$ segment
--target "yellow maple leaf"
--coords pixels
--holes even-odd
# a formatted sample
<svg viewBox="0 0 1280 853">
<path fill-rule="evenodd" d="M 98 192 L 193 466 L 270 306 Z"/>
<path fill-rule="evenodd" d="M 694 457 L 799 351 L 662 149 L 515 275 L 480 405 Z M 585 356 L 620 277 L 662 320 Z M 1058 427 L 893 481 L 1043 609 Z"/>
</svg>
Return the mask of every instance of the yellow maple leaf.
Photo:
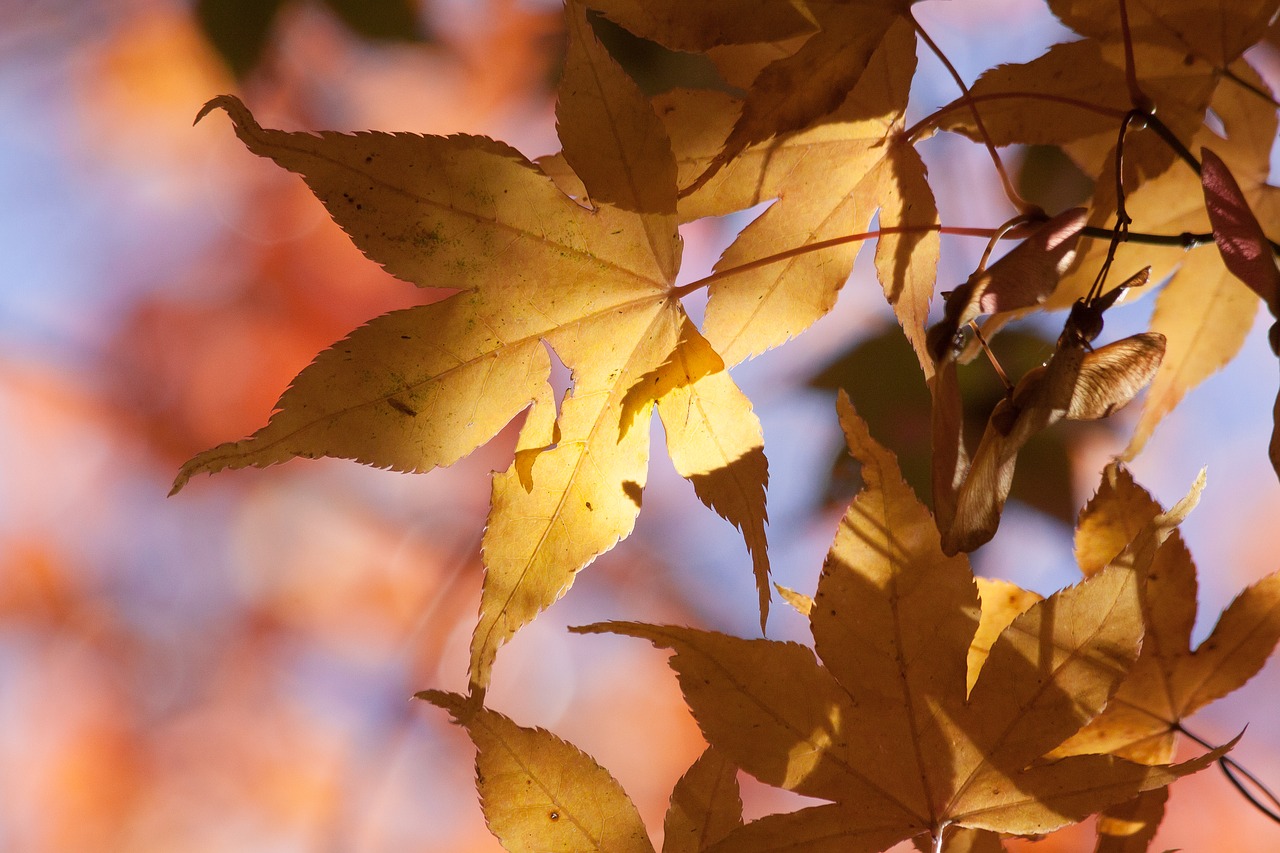
<svg viewBox="0 0 1280 853">
<path fill-rule="evenodd" d="M 737 779 L 737 769 L 721 751 L 710 746 L 677 782 L 673 790 L 664 823 L 663 853 L 700 853 L 743 825 L 742 806 Z"/>
<path fill-rule="evenodd" d="M 1139 653 L 1143 616 L 1136 576 L 1124 568 L 1111 569 L 1038 603 L 1013 618 L 992 644 L 971 691 L 967 690 L 968 654 L 980 622 L 977 590 L 965 557 L 943 555 L 935 523 L 901 478 L 894 456 L 875 442 L 844 397 L 840 414 L 852 452 L 863 462 L 864 489 L 849 507 L 827 558 L 810 613 L 815 652 L 795 643 L 739 639 L 711 631 L 623 622 L 600 623 L 573 630 L 619 633 L 643 638 L 675 652 L 670 662 L 692 711 L 708 741 L 761 781 L 834 802 L 753 821 L 711 849 L 717 853 L 777 850 L 785 842 L 797 849 L 871 851 L 926 832 L 935 838 L 952 825 L 1017 834 L 1041 834 L 1208 765 L 1221 751 L 1181 765 L 1153 767 L 1110 756 L 1089 755 L 1044 762 L 1043 756 L 1099 714 Z"/>
<path fill-rule="evenodd" d="M 1272 574 L 1244 590 L 1223 614 L 1208 638 L 1193 652 L 1189 644 L 1196 616 L 1196 573 L 1193 561 L 1175 528 L 1197 499 L 1203 484 L 1203 473 L 1187 498 L 1167 513 L 1123 466 L 1112 464 L 1105 471 L 1098 491 L 1082 512 L 1076 535 L 1076 551 L 1082 572 L 1088 577 L 1109 565 L 1128 565 L 1141 574 L 1146 631 L 1142 652 L 1103 713 L 1055 750 L 1055 756 L 1107 752 L 1150 765 L 1171 761 L 1182 721 L 1207 704 L 1241 687 L 1261 668 L 1280 639 L 1280 571 Z M 1098 825 L 1100 851 L 1144 851 L 1164 815 L 1164 795 L 1149 790 L 1133 800 L 1107 809 Z"/>
<path fill-rule="evenodd" d="M 483 545 L 486 574 L 471 660 L 472 686 L 484 690 L 498 646 L 566 591 L 578 571 L 632 530 L 646 478 L 651 408 L 658 399 L 673 424 L 668 436 L 680 472 L 694 481 L 699 497 L 743 530 L 754 558 L 764 623 L 768 597 L 764 494 L 766 473 L 759 422 L 716 354 L 690 322 L 672 289 L 682 253 L 676 214 L 676 167 L 663 126 L 636 86 L 598 43 L 580 6 L 567 8 L 570 41 L 557 112 L 566 157 L 587 190 L 591 206 L 573 200 L 515 150 L 489 139 L 459 135 L 296 133 L 263 129 L 235 97 L 213 99 L 200 113 L 225 108 L 248 149 L 300 174 L 359 248 L 393 274 L 416 284 L 462 291 L 440 302 L 390 313 L 371 322 L 318 356 L 285 392 L 268 424 L 249 438 L 204 451 L 182 467 L 174 491 L 196 473 L 281 462 L 293 457 L 338 456 L 405 472 L 450 464 L 487 440 L 532 402 L 511 468 L 494 478 L 492 505 Z M 555 414 L 548 345 L 572 371 L 573 388 Z"/>
<path fill-rule="evenodd" d="M 1126 82 L 1124 45 L 1118 40 L 1101 42 L 1089 38 L 1053 46 L 1043 55 L 1027 63 L 1000 65 L 982 74 L 970 89 L 972 106 L 960 98 L 945 107 L 939 118 L 939 127 L 981 140 L 972 112 L 976 109 L 989 136 L 996 145 L 1041 144 L 1062 146 L 1082 170 L 1092 177 L 1098 177 L 1113 158 L 1120 121 L 1131 106 Z M 1219 78 L 1208 63 L 1188 57 L 1186 52 L 1155 44 L 1141 44 L 1137 49 L 1136 76 L 1145 93 L 1156 105 L 1159 117 L 1180 139 L 1189 139 L 1203 123 L 1205 111 Z M 1169 168 L 1176 155 L 1152 134 L 1133 134 L 1126 139 L 1125 162 L 1133 174 L 1152 178 Z M 1100 212 L 1102 179 L 1093 206 L 1096 217 L 1108 218 L 1115 212 L 1113 197 L 1110 208 Z"/>
<path fill-rule="evenodd" d="M 1242 686 L 1261 668 L 1280 639 L 1280 572 L 1274 572 L 1241 592 L 1223 614 L 1215 628 L 1196 650 L 1190 649 L 1190 638 L 1196 615 L 1196 568 L 1177 530 L 1168 528 L 1146 559 L 1135 559 L 1135 568 L 1143 574 L 1147 630 L 1141 654 L 1105 712 L 1060 748 L 1061 754 L 1107 751 L 1142 761 L 1164 761 L 1170 757 L 1180 722 L 1207 704 Z M 1160 506 L 1123 467 L 1110 467 L 1098 492 L 1082 512 L 1077 544 L 1082 569 L 1087 575 L 1101 570 L 1099 559 L 1127 536 L 1131 541 L 1163 514 Z M 1117 551 L 1103 566 L 1125 556 Z"/>
<path fill-rule="evenodd" d="M 1141 44 L 1159 44 L 1203 60 L 1219 70 L 1224 69 L 1262 38 L 1278 7 L 1276 0 L 1233 0 L 1228 4 L 1217 4 L 1209 14 L 1201 0 L 1160 0 L 1160 2 L 1130 2 L 1126 8 L 1131 39 Z M 1120 41 L 1123 36 L 1119 11 L 1113 0 L 1048 0 L 1049 7 L 1066 25 L 1083 35 L 1105 41 Z"/>
<path fill-rule="evenodd" d="M 418 693 L 417 697 L 448 711 L 466 729 L 476 748 L 476 786 L 488 827 L 509 853 L 653 853 L 653 848 L 636 807 L 613 776 L 587 754 L 544 729 L 521 727 L 505 716 L 475 704 L 459 694 L 431 690 Z"/>
<path fill-rule="evenodd" d="M 920 155 L 900 135 L 915 62 L 914 32 L 908 22 L 900 19 L 888 28 L 857 84 L 822 124 L 769 143 L 747 147 L 696 191 L 680 200 L 682 219 L 731 213 L 773 198 L 777 201 L 740 232 L 718 261 L 708 295 L 704 333 L 730 365 L 784 343 L 830 311 L 853 266 L 862 242 L 846 239 L 860 229 L 869 228 L 877 213 L 879 227 L 891 230 L 878 238 L 874 262 L 884 291 L 928 376 L 933 363 L 925 355 L 924 328 L 935 281 L 939 246 L 937 210 Z M 743 105 L 720 94 L 679 93 L 667 99 L 661 112 L 672 133 L 682 184 L 705 171 L 715 159 L 721 142 Z"/>
<path fill-rule="evenodd" d="M 730 214 L 773 199 L 774 203 L 743 230 L 717 261 L 709 289 L 703 333 L 730 366 L 788 341 L 831 310 L 866 237 L 852 238 L 878 215 L 878 226 L 889 231 L 878 238 L 874 261 L 883 290 L 928 376 L 934 367 L 925 353 L 924 330 L 935 281 L 940 242 L 937 211 L 922 159 L 901 133 L 915 61 L 915 35 L 909 20 L 899 18 L 887 28 L 856 84 L 820 125 L 746 147 L 678 203 L 680 221 Z M 742 114 L 745 102 L 721 91 L 677 90 L 655 98 L 655 106 L 671 138 L 681 186 L 689 186 L 715 163 L 725 138 Z M 570 195 L 584 192 L 562 155 L 539 161 Z"/>
</svg>

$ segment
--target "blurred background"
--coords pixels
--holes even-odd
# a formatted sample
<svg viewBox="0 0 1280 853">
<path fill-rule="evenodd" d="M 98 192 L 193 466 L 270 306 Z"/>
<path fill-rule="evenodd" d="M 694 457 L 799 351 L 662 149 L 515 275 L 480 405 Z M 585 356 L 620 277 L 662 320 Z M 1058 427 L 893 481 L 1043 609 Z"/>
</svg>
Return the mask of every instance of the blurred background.
<svg viewBox="0 0 1280 853">
<path fill-rule="evenodd" d="M 198 451 L 256 430 L 289 380 L 321 349 L 380 312 L 441 297 L 392 279 L 353 248 L 297 178 L 245 152 L 220 113 L 192 128 L 195 111 L 215 94 L 238 92 L 265 127 L 488 134 L 534 157 L 556 151 L 552 95 L 562 42 L 558 3 L 509 0 L 37 0 L 0 3 L 0 851 L 496 851 L 472 791 L 472 746 L 443 712 L 408 698 L 420 688 L 463 689 L 482 572 L 478 553 L 491 472 L 509 464 L 512 430 L 453 467 L 414 477 L 327 459 L 201 478 L 172 500 L 164 498 L 179 464 Z M 524 725 L 544 725 L 592 754 L 624 784 L 657 839 L 670 787 L 703 748 L 661 653 L 633 639 L 568 635 L 565 626 L 615 618 L 694 624 L 748 636 L 758 631 L 750 564 L 737 532 L 706 510 L 671 468 L 656 429 L 651 476 L 636 534 L 583 572 L 573 590 L 500 653 L 489 704 Z M 810 593 L 856 474 L 842 464 L 833 389 L 844 385 L 907 468 L 922 466 L 920 377 L 896 338 L 869 264 L 861 261 L 835 312 L 794 343 L 734 370 L 764 422 L 770 466 L 770 543 L 776 580 Z M 1139 481 L 1172 504 L 1207 464 L 1210 487 L 1184 531 L 1201 571 L 1199 640 L 1239 589 L 1276 569 L 1280 490 L 1265 457 L 1277 371 L 1261 323 L 1239 359 L 1188 398 L 1132 466 Z M 1028 451 L 1004 526 L 974 567 L 1046 593 L 1076 580 L 1068 525 L 1133 422 L 1129 411 L 1106 425 L 1057 430 Z M 1025 61 L 1068 34 L 1031 1 L 921 4 L 917 13 L 970 80 L 995 61 Z M 1279 835 L 1212 770 L 1175 786 L 1170 817 L 1154 849 L 1274 851 Z M 1273 662 L 1246 687 L 1192 721 L 1201 737 L 1220 743 L 1250 725 L 1236 756 L 1257 774 L 1280 786 L 1280 666 Z M 948 224 L 993 225 L 1009 216 L 979 148 L 940 136 L 921 145 Z M 654 92 L 706 70 L 614 32 L 601 33 Z M 1064 206 L 1089 190 L 1051 150 L 1009 152 L 1024 179 Z M 685 281 L 703 276 L 746 217 L 688 226 Z M 1013 364 L 1035 364 L 1049 353 L 1060 317 L 1024 324 L 1007 353 Z M 964 279 L 984 247 L 959 239 L 945 243 L 941 290 Z M 922 113 L 953 98 L 951 84 L 926 57 L 914 96 Z M 798 801 L 743 780 L 748 816 L 795 807 Z M 776 602 L 771 635 L 805 640 L 805 622 Z M 1107 319 L 1115 336 L 1141 329 L 1149 313 L 1144 302 Z M 1086 826 L 1037 845 L 1038 851 L 1087 848 Z M 1275 49 L 1265 44 L 1249 55 L 1265 77 L 1278 80 Z M 978 418 L 1000 392 L 973 385 Z"/>
</svg>

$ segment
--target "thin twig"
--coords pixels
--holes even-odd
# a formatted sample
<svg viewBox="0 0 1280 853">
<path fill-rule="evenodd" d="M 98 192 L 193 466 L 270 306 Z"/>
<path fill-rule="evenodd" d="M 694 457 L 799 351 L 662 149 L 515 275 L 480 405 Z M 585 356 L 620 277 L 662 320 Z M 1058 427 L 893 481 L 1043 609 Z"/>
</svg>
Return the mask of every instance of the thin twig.
<svg viewBox="0 0 1280 853">
<path fill-rule="evenodd" d="M 931 224 L 919 225 L 887 226 L 881 229 L 844 235 L 796 247 L 715 272 L 702 278 L 673 289 L 670 293 L 676 298 L 681 298 L 702 288 L 729 278 L 811 253 L 891 234 L 919 234 L 933 232 L 951 236 L 977 237 L 989 239 L 999 232 L 998 228 L 975 228 Z M 1189 249 L 1214 242 L 1211 234 L 1197 234 L 1161 235 L 1127 231 L 1123 239 L 1128 242 Z M 1096 226 L 1087 226 L 1080 231 L 1083 236 L 1102 239 L 1115 239 L 1117 231 Z"/>
<path fill-rule="evenodd" d="M 959 73 L 939 47 L 924 29 L 912 13 L 908 13 L 914 28 L 919 36 L 938 58 L 950 74 L 962 93 L 963 100 L 970 105 L 976 128 L 988 150 L 1006 195 L 1015 208 L 1021 212 L 1026 213 L 1034 211 L 1035 207 L 1022 199 L 1014 187 L 1005 169 L 993 142 L 982 121 L 980 113 L 971 99 L 968 87 Z"/>
<path fill-rule="evenodd" d="M 1280 823 L 1280 799 L 1262 782 L 1244 767 L 1227 755 L 1222 755 L 1217 762 L 1232 785 L 1256 808 L 1274 822 Z M 1173 724 L 1174 730 L 1180 732 L 1206 749 L 1213 750 L 1215 746 L 1186 729 L 1180 722 Z M 1258 790 L 1269 803 L 1263 803 L 1237 778 L 1236 773 L 1241 775 Z"/>
<path fill-rule="evenodd" d="M 974 105 L 982 102 L 1009 99 L 1021 99 L 1059 103 L 1120 121 L 1125 116 L 1125 111 L 1066 96 L 1034 91 L 1009 91 L 971 95 L 958 99 L 940 108 L 930 115 L 923 118 L 904 132 L 902 136 L 913 143 L 924 129 L 936 126 L 941 117 L 960 109 L 972 109 Z"/>
<path fill-rule="evenodd" d="M 1003 369 L 976 322 L 970 320 L 969 325 L 978 342 L 1005 388 L 1007 395 L 1011 395 L 1015 387 Z"/>
</svg>

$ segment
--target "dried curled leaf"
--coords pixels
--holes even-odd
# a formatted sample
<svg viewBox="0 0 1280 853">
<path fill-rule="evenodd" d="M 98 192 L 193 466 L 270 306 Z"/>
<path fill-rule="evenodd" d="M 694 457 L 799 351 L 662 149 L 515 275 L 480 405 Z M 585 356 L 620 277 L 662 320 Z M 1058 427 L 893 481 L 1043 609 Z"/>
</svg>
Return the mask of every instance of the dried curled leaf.
<svg viewBox="0 0 1280 853">
<path fill-rule="evenodd" d="M 1084 208 L 1073 208 L 1057 215 L 1043 224 L 989 268 L 975 273 L 965 282 L 947 295 L 944 305 L 944 318 L 928 330 L 927 345 L 930 354 L 937 363 L 950 356 L 953 339 L 962 327 L 980 315 L 1012 311 L 1040 305 L 1058 283 L 1060 277 L 1075 257 L 1075 247 L 1088 215 Z"/>
</svg>

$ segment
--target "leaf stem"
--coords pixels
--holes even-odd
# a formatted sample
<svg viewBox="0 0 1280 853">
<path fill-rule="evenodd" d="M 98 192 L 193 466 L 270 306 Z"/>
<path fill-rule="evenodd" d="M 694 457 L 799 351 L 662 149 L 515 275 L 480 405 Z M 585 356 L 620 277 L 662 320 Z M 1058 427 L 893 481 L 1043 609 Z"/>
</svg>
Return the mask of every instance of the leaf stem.
<svg viewBox="0 0 1280 853">
<path fill-rule="evenodd" d="M 1227 755 L 1223 755 L 1217 762 L 1233 786 L 1256 808 L 1274 822 L 1280 823 L 1280 799 L 1262 782 L 1245 768 Z M 1215 746 L 1186 729 L 1180 721 L 1173 725 L 1174 730 L 1183 734 L 1203 747 L 1212 750 Z M 1257 789 L 1268 803 L 1261 802 L 1245 785 L 1237 775 L 1237 773 Z"/>
<path fill-rule="evenodd" d="M 972 95 L 953 101 L 920 120 L 904 132 L 903 136 L 909 141 L 914 143 L 919 135 L 926 129 L 935 127 L 943 116 L 961 109 L 971 109 L 973 105 L 983 102 L 1007 99 L 1023 99 L 1058 103 L 1118 120 L 1124 119 L 1125 111 L 1067 96 L 1031 91 L 1007 91 Z"/>
<path fill-rule="evenodd" d="M 1234 83 L 1264 100 L 1274 108 L 1280 108 L 1280 103 L 1273 95 L 1239 76 L 1229 68 L 1216 69 L 1226 79 Z"/>
<path fill-rule="evenodd" d="M 976 128 L 989 152 L 1007 198 L 1020 213 L 1032 213 L 1038 209 L 1022 199 L 1014 187 L 1005 169 L 994 144 L 982 121 L 980 113 L 972 99 L 968 87 L 951 62 L 911 12 L 907 12 L 912 24 L 921 39 L 939 59 L 950 74 L 962 93 L 962 99 L 971 109 Z"/>
<path fill-rule="evenodd" d="M 1129 232 L 1126 238 L 1129 242 L 1160 246 L 1178 247 L 1185 249 L 1197 248 L 1214 242 L 1212 232 L 1202 233 L 1185 232 L 1175 235 L 1163 235 L 1134 232 Z M 1083 236 L 1101 239 L 1109 239 L 1116 233 L 1114 229 L 1110 229 L 1097 226 L 1085 226 L 1080 230 Z"/>
<path fill-rule="evenodd" d="M 995 229 L 979 228 L 945 227 L 937 224 L 919 225 L 889 226 L 876 230 L 845 235 L 799 246 L 770 255 L 733 267 L 716 271 L 706 277 L 673 289 L 672 295 L 681 298 L 701 288 L 733 276 L 792 259 L 810 253 L 875 238 L 881 235 L 896 234 L 916 234 L 932 232 L 963 236 L 990 237 Z"/>
<path fill-rule="evenodd" d="M 1136 71 L 1136 66 L 1126 0 L 1118 0 L 1119 13 L 1125 56 L 1125 75 L 1131 103 L 1133 107 L 1146 113 L 1154 113 L 1153 103 L 1143 91 L 1138 83 Z"/>
<path fill-rule="evenodd" d="M 1199 176 L 1202 170 L 1200 162 L 1172 131 L 1153 113 L 1146 113 L 1144 117 L 1146 122 L 1146 126 L 1155 131 L 1168 146 Z"/>
<path fill-rule="evenodd" d="M 1135 107 L 1127 112 L 1120 126 L 1116 143 L 1114 169 L 1115 173 L 1116 217 L 1116 227 L 1112 234 L 1106 255 L 1090 288 L 1083 300 L 1084 306 L 1093 303 L 1100 295 L 1120 243 L 1127 241 L 1132 220 L 1126 210 L 1126 195 L 1124 187 L 1124 150 L 1126 137 L 1130 127 L 1136 123 L 1140 127 L 1147 126 L 1146 120 L 1150 112 Z"/>
<path fill-rule="evenodd" d="M 877 230 L 844 235 L 792 248 L 732 267 L 716 271 L 707 276 L 672 289 L 671 295 L 676 298 L 682 298 L 700 289 L 732 277 L 814 252 L 890 234 L 918 234 L 936 231 L 943 235 L 989 238 L 999 233 L 1000 228 L 942 226 L 934 225 L 919 225 L 887 226 Z M 1190 249 L 1214 242 L 1211 234 L 1184 233 L 1176 235 L 1165 235 L 1130 232 L 1125 237 L 1127 242 Z M 1099 239 L 1114 239 L 1116 230 L 1095 226 L 1086 226 L 1080 231 L 1083 236 Z"/>
</svg>

